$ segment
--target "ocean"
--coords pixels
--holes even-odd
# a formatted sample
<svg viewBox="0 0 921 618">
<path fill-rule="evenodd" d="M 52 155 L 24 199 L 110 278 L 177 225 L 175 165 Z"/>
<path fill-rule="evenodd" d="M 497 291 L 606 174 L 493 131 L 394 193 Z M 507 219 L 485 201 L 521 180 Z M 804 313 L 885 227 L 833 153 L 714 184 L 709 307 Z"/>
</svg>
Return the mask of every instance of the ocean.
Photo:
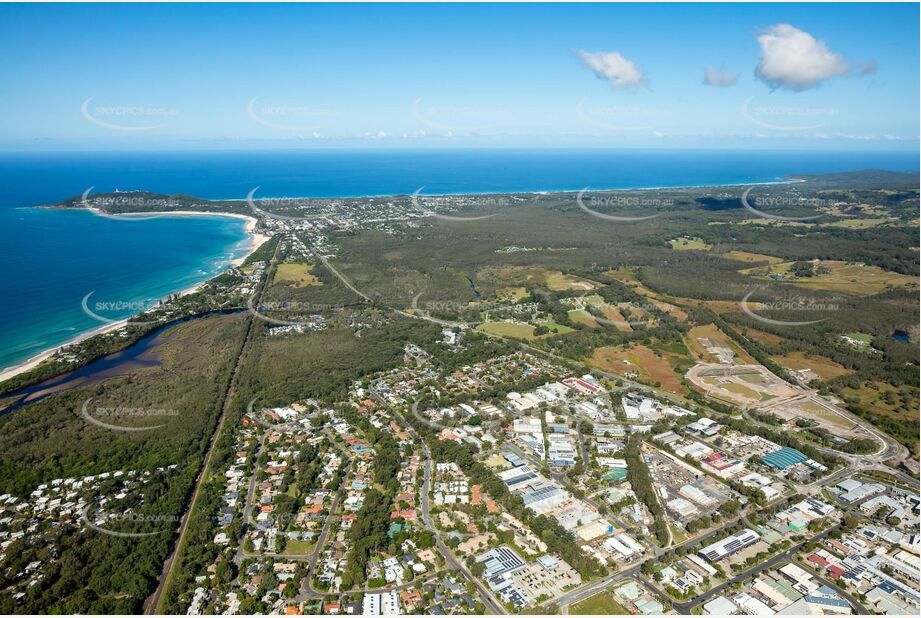
<svg viewBox="0 0 921 618">
<path fill-rule="evenodd" d="M 105 313 L 108 318 L 128 317 L 137 305 L 180 291 L 213 276 L 246 250 L 243 220 L 219 217 L 171 217 L 137 221 L 118 221 L 84 212 L 61 212 L 29 207 L 58 202 L 86 191 L 137 190 L 185 194 L 212 199 L 241 199 L 258 186 L 257 197 L 329 197 L 410 194 L 421 188 L 425 194 L 561 191 L 593 189 L 736 184 L 777 181 L 788 175 L 875 169 L 917 171 L 917 153 L 903 152 L 708 151 L 500 150 L 377 151 L 214 151 L 131 153 L 1 153 L 0 165 L 0 368 L 9 367 L 103 324 L 82 312 L 81 301 L 90 291 L 94 302 L 133 301 L 130 307 Z"/>
</svg>

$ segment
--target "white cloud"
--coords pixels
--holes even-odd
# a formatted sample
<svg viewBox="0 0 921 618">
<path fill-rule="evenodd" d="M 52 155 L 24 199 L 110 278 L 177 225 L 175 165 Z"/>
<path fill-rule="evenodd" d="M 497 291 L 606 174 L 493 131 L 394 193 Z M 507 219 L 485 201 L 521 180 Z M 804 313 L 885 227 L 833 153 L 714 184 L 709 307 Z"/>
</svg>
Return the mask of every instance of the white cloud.
<svg viewBox="0 0 921 618">
<path fill-rule="evenodd" d="M 613 86 L 619 88 L 637 87 L 645 81 L 645 77 L 632 61 L 625 58 L 618 52 L 598 52 L 592 53 L 580 50 L 579 55 L 587 67 L 593 71 L 598 78 L 606 80 Z"/>
<path fill-rule="evenodd" d="M 720 69 L 715 69 L 712 67 L 708 66 L 705 71 L 703 83 L 706 85 L 720 87 L 728 87 L 736 85 L 739 77 L 739 73 L 733 73 Z"/>
<path fill-rule="evenodd" d="M 776 24 L 756 38 L 761 47 L 761 55 L 756 71 L 756 76 L 765 83 L 775 88 L 788 88 L 796 92 L 817 86 L 822 82 L 833 77 L 849 74 L 850 68 L 848 63 L 841 55 L 829 51 L 824 42 L 816 39 L 811 35 L 788 24 Z"/>
</svg>

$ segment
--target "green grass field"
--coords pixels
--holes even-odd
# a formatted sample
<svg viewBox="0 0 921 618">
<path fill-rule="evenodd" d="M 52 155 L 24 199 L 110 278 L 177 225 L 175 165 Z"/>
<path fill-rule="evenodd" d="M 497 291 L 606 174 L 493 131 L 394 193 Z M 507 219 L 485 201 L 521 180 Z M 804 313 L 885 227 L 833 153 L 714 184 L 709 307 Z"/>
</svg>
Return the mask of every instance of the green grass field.
<svg viewBox="0 0 921 618">
<path fill-rule="evenodd" d="M 823 271 L 810 277 L 793 277 L 792 269 L 794 262 L 783 262 L 764 267 L 757 267 L 738 271 L 744 274 L 751 275 L 759 279 L 764 279 L 770 274 L 780 274 L 786 276 L 792 284 L 802 287 L 861 295 L 877 294 L 890 288 L 917 286 L 918 282 L 917 277 L 883 270 L 879 267 L 837 260 L 822 260 L 819 265 Z"/>
<path fill-rule="evenodd" d="M 288 540 L 285 546 L 285 548 L 281 555 L 305 555 L 310 553 L 314 547 L 314 542 L 307 540 Z"/>
<path fill-rule="evenodd" d="M 539 326 L 545 326 L 550 332 L 544 335 L 536 336 L 534 334 L 535 327 L 529 324 L 506 322 L 485 322 L 477 326 L 477 330 L 490 334 L 505 337 L 511 337 L 521 339 L 534 339 L 542 337 L 549 337 L 558 334 L 573 332 L 572 328 L 549 321 L 539 323 Z"/>
<path fill-rule="evenodd" d="M 843 335 L 860 343 L 856 344 L 860 347 L 865 347 L 870 346 L 873 336 L 870 334 L 858 332 L 850 332 Z"/>
<path fill-rule="evenodd" d="M 551 331 L 547 336 L 551 336 L 555 334 L 563 334 L 575 331 L 573 328 L 550 321 L 545 321 L 538 324 L 547 328 Z"/>
<path fill-rule="evenodd" d="M 569 613 L 575 615 L 630 615 L 630 612 L 618 603 L 610 592 L 604 591 L 569 607 Z"/>
<path fill-rule="evenodd" d="M 489 334 L 505 337 L 512 337 L 522 339 L 533 339 L 534 327 L 527 324 L 523 324 L 506 322 L 486 322 L 476 327 L 476 329 Z"/>
<path fill-rule="evenodd" d="M 311 271 L 314 265 L 303 263 L 283 263 L 278 265 L 272 284 L 289 284 L 295 287 L 305 287 L 313 285 L 322 285 L 322 283 Z"/>
<path fill-rule="evenodd" d="M 568 313 L 570 319 L 573 323 L 586 325 L 590 328 L 598 328 L 599 324 L 586 310 L 570 310 Z"/>
<path fill-rule="evenodd" d="M 669 241 L 673 249 L 678 250 L 709 250 L 713 245 L 708 244 L 698 237 L 680 237 Z"/>
</svg>

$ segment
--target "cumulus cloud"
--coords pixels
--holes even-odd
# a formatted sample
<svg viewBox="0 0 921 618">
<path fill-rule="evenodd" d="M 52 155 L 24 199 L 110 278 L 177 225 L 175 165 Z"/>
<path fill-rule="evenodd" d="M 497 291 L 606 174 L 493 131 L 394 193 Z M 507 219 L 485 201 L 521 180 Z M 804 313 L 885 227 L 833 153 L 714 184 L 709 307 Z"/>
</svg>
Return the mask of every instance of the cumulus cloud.
<svg viewBox="0 0 921 618">
<path fill-rule="evenodd" d="M 588 68 L 593 71 L 598 78 L 608 81 L 613 86 L 619 88 L 637 87 L 645 81 L 645 77 L 633 62 L 627 59 L 617 52 L 597 52 L 593 53 L 580 50 L 578 54 Z"/>
<path fill-rule="evenodd" d="M 812 35 L 789 24 L 775 24 L 756 37 L 762 51 L 756 70 L 756 76 L 762 81 L 774 88 L 787 88 L 794 91 L 799 91 L 818 86 L 822 82 L 831 78 L 848 74 L 851 69 L 844 57 L 829 50 L 824 42 L 816 39 Z"/>
<path fill-rule="evenodd" d="M 720 87 L 728 87 L 736 85 L 739 77 L 739 73 L 733 73 L 720 69 L 715 69 L 712 67 L 708 66 L 705 71 L 703 82 L 706 85 Z"/>
</svg>

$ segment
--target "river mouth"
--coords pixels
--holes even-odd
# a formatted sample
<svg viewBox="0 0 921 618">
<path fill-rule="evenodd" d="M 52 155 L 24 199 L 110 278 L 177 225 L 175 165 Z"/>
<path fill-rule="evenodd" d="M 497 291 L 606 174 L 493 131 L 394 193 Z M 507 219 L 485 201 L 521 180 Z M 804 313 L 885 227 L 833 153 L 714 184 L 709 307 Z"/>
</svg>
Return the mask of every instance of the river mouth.
<svg viewBox="0 0 921 618">
<path fill-rule="evenodd" d="M 105 356 L 74 370 L 10 392 L 0 396 L 0 416 L 57 394 L 100 383 L 106 380 L 125 375 L 140 369 L 158 367 L 162 364 L 160 347 L 174 339 L 176 333 L 170 331 L 185 323 L 211 316 L 238 313 L 243 310 L 223 310 L 179 319 L 160 326 L 123 350 Z"/>
<path fill-rule="evenodd" d="M 3 399 L 13 399 L 6 407 L 0 408 L 0 415 L 4 415 L 24 406 L 35 403 L 53 395 L 63 393 L 74 389 L 99 383 L 105 380 L 127 374 L 137 369 L 149 367 L 158 367 L 161 363 L 159 347 L 172 339 L 173 335 L 162 336 L 167 329 L 172 328 L 178 324 L 172 324 L 159 328 L 125 349 L 106 356 L 70 372 L 9 393 Z"/>
</svg>

